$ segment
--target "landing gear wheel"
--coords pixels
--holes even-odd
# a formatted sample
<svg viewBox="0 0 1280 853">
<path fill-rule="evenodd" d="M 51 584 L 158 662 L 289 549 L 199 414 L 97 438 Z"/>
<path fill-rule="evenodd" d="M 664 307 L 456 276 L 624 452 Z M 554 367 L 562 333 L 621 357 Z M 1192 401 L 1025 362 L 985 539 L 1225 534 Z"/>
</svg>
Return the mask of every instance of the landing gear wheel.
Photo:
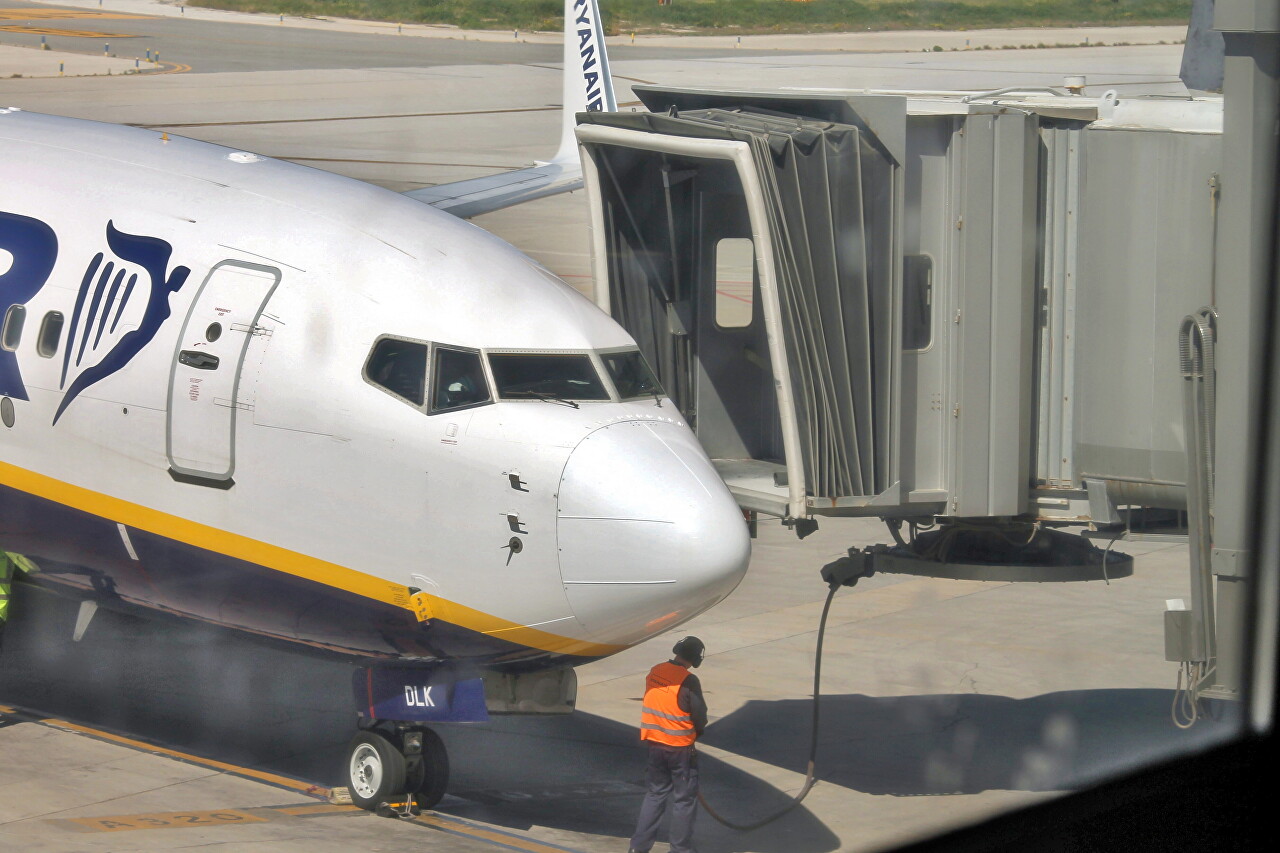
<svg viewBox="0 0 1280 853">
<path fill-rule="evenodd" d="M 411 761 L 406 780 L 406 789 L 415 796 L 416 801 L 421 808 L 430 809 L 440 802 L 446 791 L 449 775 L 449 761 L 446 749 L 440 737 L 431 729 L 422 729 L 422 744 L 421 755 L 416 762 Z"/>
<path fill-rule="evenodd" d="M 348 781 L 352 802 L 361 808 L 372 809 L 405 790 L 406 764 L 405 757 L 388 739 L 373 731 L 362 731 L 354 737 L 348 749 Z"/>
</svg>

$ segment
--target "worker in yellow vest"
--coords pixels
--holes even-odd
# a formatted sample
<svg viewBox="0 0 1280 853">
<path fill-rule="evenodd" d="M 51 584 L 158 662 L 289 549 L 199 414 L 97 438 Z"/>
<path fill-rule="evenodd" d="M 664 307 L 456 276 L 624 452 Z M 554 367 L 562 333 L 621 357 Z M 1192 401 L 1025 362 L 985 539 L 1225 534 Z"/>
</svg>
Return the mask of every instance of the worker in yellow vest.
<svg viewBox="0 0 1280 853">
<path fill-rule="evenodd" d="M 31 574 L 37 570 L 34 564 L 24 556 L 0 550 L 0 637 L 4 636 L 3 631 L 9 615 L 9 606 L 13 581 L 18 570 Z"/>
<path fill-rule="evenodd" d="M 15 570 L 12 562 L 8 558 L 7 552 L 0 551 L 0 632 L 7 620 L 9 607 L 9 601 L 13 577 Z"/>
<path fill-rule="evenodd" d="M 647 678 L 641 718 L 640 737 L 649 746 L 646 773 L 647 792 L 630 846 L 631 853 L 647 853 L 652 848 L 670 797 L 671 802 L 670 853 L 694 853 L 692 839 L 697 808 L 698 786 L 697 756 L 693 745 L 706 726 L 707 711 L 699 680 L 688 669 L 699 667 L 705 656 L 705 645 L 697 637 L 687 636 L 673 646 L 673 660 L 653 666 Z"/>
</svg>

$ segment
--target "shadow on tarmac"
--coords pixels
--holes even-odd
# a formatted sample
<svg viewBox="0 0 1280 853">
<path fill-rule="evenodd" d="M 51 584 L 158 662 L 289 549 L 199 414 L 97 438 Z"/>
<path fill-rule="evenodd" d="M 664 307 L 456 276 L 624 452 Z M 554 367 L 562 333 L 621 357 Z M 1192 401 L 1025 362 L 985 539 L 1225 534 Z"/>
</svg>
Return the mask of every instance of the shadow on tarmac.
<svg viewBox="0 0 1280 853">
<path fill-rule="evenodd" d="M 972 693 L 880 697 L 853 695 L 823 696 L 817 774 L 820 780 L 866 793 L 902 796 L 972 794 L 990 790 L 1049 791 L 1078 789 L 1139 765 L 1164 760 L 1239 735 L 1239 702 L 1216 705 L 1215 719 L 1203 720 L 1190 730 L 1177 729 L 1171 718 L 1174 691 L 1151 689 L 1102 689 L 1051 693 L 1026 699 Z M 811 713 L 809 700 L 755 701 L 708 727 L 704 741 L 747 757 L 803 773 L 809 747 L 810 726 L 794 724 Z"/>
<path fill-rule="evenodd" d="M 18 584 L 0 652 L 0 701 L 223 761 L 330 786 L 340 784 L 345 747 L 356 730 L 351 685 L 352 664 L 313 656 L 282 643 L 271 643 L 234 631 L 172 618 L 152 620 L 99 609 L 80 644 L 71 640 L 78 605 L 46 591 Z M 580 711 L 564 717 L 497 717 L 487 724 L 437 726 L 452 758 L 450 796 L 441 804 L 440 811 L 515 829 L 540 826 L 614 839 L 623 847 L 633 827 L 643 792 L 644 753 L 634 727 Z M 700 818 L 699 844 L 704 853 L 822 853 L 840 848 L 840 839 L 803 807 L 778 824 L 743 837 Z M 704 790 L 716 802 L 752 803 L 752 816 L 779 810 L 790 796 L 706 754 L 700 756 Z M 730 748 L 733 740 L 719 736 L 716 743 Z"/>
</svg>

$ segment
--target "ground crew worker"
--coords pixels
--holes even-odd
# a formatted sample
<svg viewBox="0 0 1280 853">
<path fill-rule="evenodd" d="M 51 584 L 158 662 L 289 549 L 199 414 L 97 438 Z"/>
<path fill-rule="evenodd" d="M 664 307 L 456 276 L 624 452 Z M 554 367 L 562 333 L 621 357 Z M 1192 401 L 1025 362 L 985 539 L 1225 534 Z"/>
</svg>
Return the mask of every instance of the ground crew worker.
<svg viewBox="0 0 1280 853">
<path fill-rule="evenodd" d="M 2 641 L 4 629 L 8 617 L 10 596 L 13 578 L 16 570 L 14 564 L 10 559 L 7 552 L 0 551 L 0 641 Z"/>
<path fill-rule="evenodd" d="M 9 613 L 9 605 L 13 580 L 19 570 L 29 573 L 36 571 L 35 566 L 26 557 L 0 550 L 0 638 L 2 638 L 4 629 Z"/>
<path fill-rule="evenodd" d="M 687 636 L 673 646 L 674 659 L 653 667 L 647 677 L 642 712 L 640 738 L 649 745 L 646 773 L 647 792 L 630 846 L 631 853 L 648 853 L 653 845 L 670 796 L 672 804 L 669 836 L 671 853 L 693 853 L 692 837 L 697 808 L 698 786 L 697 756 L 693 745 L 706 725 L 707 710 L 698 678 L 689 672 L 689 667 L 699 667 L 705 656 L 705 645 L 697 637 Z"/>
<path fill-rule="evenodd" d="M 14 570 L 13 563 L 8 558 L 7 552 L 0 552 L 0 628 L 4 625 L 8 617 L 9 599 Z"/>
</svg>

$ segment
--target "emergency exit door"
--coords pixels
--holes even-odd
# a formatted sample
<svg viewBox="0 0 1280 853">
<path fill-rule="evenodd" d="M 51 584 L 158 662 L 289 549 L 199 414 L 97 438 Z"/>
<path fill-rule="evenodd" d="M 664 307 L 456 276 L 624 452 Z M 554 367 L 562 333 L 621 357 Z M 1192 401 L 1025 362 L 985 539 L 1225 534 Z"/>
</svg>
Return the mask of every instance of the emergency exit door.
<svg viewBox="0 0 1280 853">
<path fill-rule="evenodd" d="M 229 483 L 234 469 L 234 441 L 238 386 L 245 353 L 261 312 L 280 279 L 279 269 L 235 261 L 222 261 L 211 270 L 186 317 L 172 365 L 168 409 L 168 454 L 172 473 L 216 483 Z"/>
</svg>

